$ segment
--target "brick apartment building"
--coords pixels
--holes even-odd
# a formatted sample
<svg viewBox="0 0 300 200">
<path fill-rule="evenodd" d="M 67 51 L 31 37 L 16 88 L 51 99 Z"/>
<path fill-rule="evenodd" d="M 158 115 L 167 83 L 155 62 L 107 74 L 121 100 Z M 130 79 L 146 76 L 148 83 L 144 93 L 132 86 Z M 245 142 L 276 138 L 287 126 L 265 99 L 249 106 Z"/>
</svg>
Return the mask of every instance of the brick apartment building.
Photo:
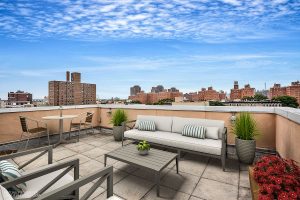
<svg viewBox="0 0 300 200">
<path fill-rule="evenodd" d="M 273 87 L 270 88 L 269 94 L 269 98 L 271 99 L 275 97 L 287 95 L 287 96 L 291 96 L 296 98 L 298 103 L 300 104 L 300 82 L 298 81 L 294 81 L 296 82 L 292 82 L 290 86 L 281 87 L 281 85 L 275 83 Z"/>
<path fill-rule="evenodd" d="M 76 105 L 91 104 L 95 104 L 96 102 L 96 84 L 81 83 L 81 74 L 77 72 L 70 73 L 68 70 L 66 73 L 66 81 L 49 81 L 49 105 L 55 106 L 62 105 Z M 71 76 L 71 81 L 70 79 Z"/>
<path fill-rule="evenodd" d="M 234 87 L 235 88 L 231 89 L 230 98 L 232 100 L 240 100 L 244 98 L 245 97 L 253 97 L 255 94 L 255 88 L 251 88 L 250 84 L 246 84 L 244 87 L 244 88 L 239 89 L 238 81 L 234 81 Z"/>
<path fill-rule="evenodd" d="M 32 94 L 30 93 L 18 90 L 19 91 L 13 92 L 9 92 L 8 95 L 8 99 L 7 104 L 10 105 L 20 105 L 31 104 L 32 102 Z"/>
<path fill-rule="evenodd" d="M 201 91 L 197 92 L 192 92 L 185 95 L 185 96 L 187 100 L 195 102 L 200 101 L 211 101 L 209 100 L 218 101 L 225 100 L 226 98 L 226 93 L 223 91 L 222 90 L 219 92 L 213 89 L 213 87 L 209 87 L 206 89 L 207 88 L 202 88 Z"/>
<path fill-rule="evenodd" d="M 135 95 L 131 95 L 130 94 L 129 99 L 135 101 L 139 101 L 144 104 L 148 104 L 146 103 L 152 104 L 158 102 L 159 100 L 166 99 L 175 99 L 175 97 L 179 97 L 184 95 L 183 94 L 173 87 L 173 88 L 166 90 L 167 89 L 163 89 L 163 91 L 159 91 L 164 87 L 160 85 L 156 87 L 152 87 L 151 91 L 153 92 L 147 93 L 146 93 L 143 91 L 140 92 Z M 159 89 L 156 88 L 158 87 Z"/>
</svg>

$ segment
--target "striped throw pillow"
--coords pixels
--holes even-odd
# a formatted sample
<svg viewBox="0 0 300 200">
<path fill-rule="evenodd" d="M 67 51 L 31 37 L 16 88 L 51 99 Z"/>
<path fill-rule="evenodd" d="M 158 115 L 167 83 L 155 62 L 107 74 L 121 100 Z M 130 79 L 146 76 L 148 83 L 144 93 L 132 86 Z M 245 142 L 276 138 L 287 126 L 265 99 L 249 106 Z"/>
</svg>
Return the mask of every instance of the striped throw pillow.
<svg viewBox="0 0 300 200">
<path fill-rule="evenodd" d="M 182 135 L 185 136 L 197 138 L 203 139 L 205 138 L 206 128 L 204 126 L 188 124 L 186 125 L 184 125 L 184 127 L 182 131 Z"/>
<path fill-rule="evenodd" d="M 9 162 L 5 160 L 1 161 L 0 162 L 0 171 L 1 181 L 8 181 L 13 180 L 19 177 L 21 177 L 21 174 L 17 167 Z M 22 183 L 17 185 L 12 187 L 13 188 L 8 188 L 8 191 L 10 191 L 10 193 L 17 194 L 23 194 L 26 189 L 26 183 Z"/>
<path fill-rule="evenodd" d="M 138 126 L 138 130 L 147 131 L 155 131 L 156 129 L 155 122 L 150 120 L 140 120 Z"/>
</svg>

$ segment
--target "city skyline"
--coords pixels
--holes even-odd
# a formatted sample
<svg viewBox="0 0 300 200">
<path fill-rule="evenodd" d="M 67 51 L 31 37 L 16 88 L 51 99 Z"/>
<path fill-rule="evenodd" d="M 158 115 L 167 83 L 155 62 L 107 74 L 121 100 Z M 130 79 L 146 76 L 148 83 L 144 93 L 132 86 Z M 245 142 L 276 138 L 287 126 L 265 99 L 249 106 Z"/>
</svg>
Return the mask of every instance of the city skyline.
<svg viewBox="0 0 300 200">
<path fill-rule="evenodd" d="M 128 88 L 137 84 L 148 90 L 153 86 L 161 84 L 168 88 L 175 86 L 185 93 L 197 91 L 204 87 L 213 86 L 217 91 L 222 90 L 229 93 L 232 86 L 232 81 L 236 80 L 243 85 L 250 83 L 255 89 L 264 89 L 265 81 L 268 89 L 275 83 L 286 85 L 300 78 L 300 13 L 300 3 L 296 1 L 277 0 L 273 1 L 253 1 L 223 0 L 211 2 L 205 1 L 152 1 L 138 2 L 133 0 L 119 1 L 42 1 L 0 1 L 0 98 L 6 99 L 8 91 L 24 90 L 32 93 L 34 98 L 42 98 L 47 95 L 48 81 L 55 80 L 64 80 L 64 71 L 77 71 L 83 74 L 83 82 L 91 82 L 97 84 L 97 95 L 101 98 L 121 97 L 125 99 L 128 95 Z"/>
</svg>

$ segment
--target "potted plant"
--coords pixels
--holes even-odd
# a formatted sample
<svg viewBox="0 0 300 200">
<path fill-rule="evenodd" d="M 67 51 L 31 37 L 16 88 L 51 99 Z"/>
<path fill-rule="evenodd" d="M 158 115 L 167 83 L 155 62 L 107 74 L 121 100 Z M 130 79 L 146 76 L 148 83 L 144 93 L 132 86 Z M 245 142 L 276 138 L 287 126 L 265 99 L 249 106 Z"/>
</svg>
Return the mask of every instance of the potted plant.
<svg viewBox="0 0 300 200">
<path fill-rule="evenodd" d="M 232 132 L 236 135 L 235 142 L 236 147 L 237 155 L 240 161 L 247 164 L 252 164 L 255 157 L 256 142 L 254 138 L 258 135 L 258 131 L 256 122 L 252 116 L 249 113 L 243 112 L 237 116 L 232 128 Z"/>
<path fill-rule="evenodd" d="M 139 152 L 140 155 L 147 155 L 149 150 L 150 150 L 150 145 L 147 141 L 143 140 L 145 141 L 140 141 L 137 146 L 137 148 Z"/>
<path fill-rule="evenodd" d="M 117 109 L 112 115 L 111 122 L 113 125 L 113 133 L 115 141 L 120 141 L 122 140 L 122 136 L 124 132 L 124 129 L 122 125 L 123 122 L 127 121 L 127 119 L 128 117 L 126 112 L 122 109 Z"/>
</svg>

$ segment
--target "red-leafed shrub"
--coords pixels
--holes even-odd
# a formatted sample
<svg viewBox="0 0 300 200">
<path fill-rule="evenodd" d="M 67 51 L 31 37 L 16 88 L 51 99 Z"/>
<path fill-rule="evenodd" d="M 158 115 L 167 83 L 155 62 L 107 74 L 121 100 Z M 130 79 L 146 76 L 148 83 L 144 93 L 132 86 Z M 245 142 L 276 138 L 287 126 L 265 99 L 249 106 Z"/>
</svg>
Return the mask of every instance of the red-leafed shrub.
<svg viewBox="0 0 300 200">
<path fill-rule="evenodd" d="M 254 169 L 254 178 L 258 184 L 260 189 L 259 190 L 259 200 L 271 200 L 276 199 L 281 200 L 300 199 L 300 169 L 293 160 L 289 160 L 283 159 L 277 156 L 271 155 L 267 155 L 269 156 L 264 156 L 259 159 L 255 164 Z"/>
</svg>

